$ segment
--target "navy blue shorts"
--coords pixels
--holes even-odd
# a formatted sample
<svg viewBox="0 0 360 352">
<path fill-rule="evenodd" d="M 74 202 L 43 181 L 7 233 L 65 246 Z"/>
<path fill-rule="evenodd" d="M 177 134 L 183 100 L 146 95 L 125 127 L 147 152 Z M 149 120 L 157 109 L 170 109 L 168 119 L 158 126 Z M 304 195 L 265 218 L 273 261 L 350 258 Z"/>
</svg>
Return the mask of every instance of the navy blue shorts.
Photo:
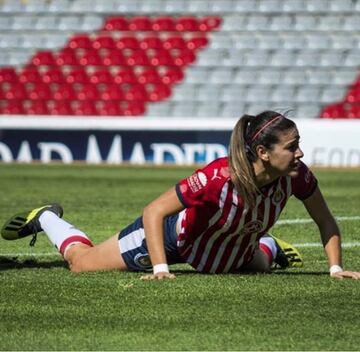
<svg viewBox="0 0 360 352">
<path fill-rule="evenodd" d="M 120 232 L 118 238 L 121 255 L 130 271 L 144 271 L 152 268 L 152 266 L 148 252 L 145 237 L 145 235 L 142 217 L 138 217 L 135 221 Z M 184 261 L 179 254 L 177 248 L 177 240 L 176 225 L 178 217 L 178 214 L 165 218 L 164 225 L 164 238 L 165 250 L 168 264 L 184 263 Z"/>
</svg>

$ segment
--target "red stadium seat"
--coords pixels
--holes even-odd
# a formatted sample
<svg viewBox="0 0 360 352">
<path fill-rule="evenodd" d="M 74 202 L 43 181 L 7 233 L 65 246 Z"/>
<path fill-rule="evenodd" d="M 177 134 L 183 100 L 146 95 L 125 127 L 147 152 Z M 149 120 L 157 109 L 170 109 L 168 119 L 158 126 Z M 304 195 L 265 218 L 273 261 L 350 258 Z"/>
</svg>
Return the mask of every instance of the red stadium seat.
<svg viewBox="0 0 360 352">
<path fill-rule="evenodd" d="M 109 84 L 114 82 L 114 80 L 109 70 L 105 69 L 99 69 L 91 74 L 90 75 L 90 82 L 94 84 Z"/>
<path fill-rule="evenodd" d="M 131 18 L 129 22 L 129 30 L 132 31 L 151 31 L 152 29 L 152 21 L 149 17 L 141 16 L 136 16 L 132 18 Z"/>
<path fill-rule="evenodd" d="M 163 74 L 161 78 L 161 80 L 164 84 L 171 85 L 179 82 L 183 80 L 184 76 L 184 74 L 182 70 L 174 67 L 175 68 L 167 68 L 167 69 Z"/>
<path fill-rule="evenodd" d="M 103 60 L 103 64 L 106 66 L 120 66 L 127 65 L 126 57 L 123 54 L 120 50 L 114 50 L 116 51 L 111 51 L 106 55 L 104 56 Z"/>
<path fill-rule="evenodd" d="M 52 115 L 74 115 L 74 114 L 73 110 L 69 101 L 59 100 L 61 101 L 51 101 L 48 103 L 49 109 L 49 113 Z"/>
<path fill-rule="evenodd" d="M 177 19 L 175 28 L 177 29 L 175 30 L 182 32 L 195 31 L 199 31 L 199 23 L 196 17 L 185 16 Z"/>
<path fill-rule="evenodd" d="M 164 42 L 164 48 L 168 50 L 171 49 L 185 49 L 186 47 L 186 42 L 184 38 L 181 36 L 177 35 L 175 36 L 171 36 L 167 38 Z"/>
<path fill-rule="evenodd" d="M 149 53 L 150 58 L 150 62 L 152 66 L 172 66 L 174 65 L 174 61 L 173 58 L 167 50 L 163 49 L 158 49 L 160 50 L 154 50 Z"/>
<path fill-rule="evenodd" d="M 134 50 L 132 54 L 129 56 L 128 56 L 126 61 L 129 66 L 149 66 L 150 64 L 150 62 L 148 56 L 147 57 L 146 52 L 140 49 L 138 50 Z"/>
<path fill-rule="evenodd" d="M 75 92 L 72 85 L 70 84 L 62 84 L 55 88 L 53 94 L 53 99 L 56 100 L 75 100 L 76 96 Z"/>
<path fill-rule="evenodd" d="M 4 105 L 4 106 L 1 107 L 1 113 L 4 114 L 25 114 L 25 112 L 23 106 L 22 101 L 16 100 L 12 101 L 6 101 Z"/>
<path fill-rule="evenodd" d="M 184 50 L 179 51 L 174 58 L 174 64 L 179 67 L 186 66 L 195 62 L 196 58 L 194 52 L 188 49 L 184 49 Z"/>
<path fill-rule="evenodd" d="M 30 115 L 48 115 L 50 114 L 50 110 L 49 110 L 45 101 L 40 100 L 38 101 L 33 101 L 28 104 L 25 104 L 24 109 L 26 114 Z"/>
<path fill-rule="evenodd" d="M 346 118 L 356 119 L 360 119 L 360 103 L 356 104 L 352 104 L 349 109 L 346 110 L 345 115 Z"/>
<path fill-rule="evenodd" d="M 87 35 L 83 35 L 82 34 L 78 35 L 74 35 L 68 42 L 67 46 L 72 49 L 88 49 L 92 48 L 92 41 Z"/>
<path fill-rule="evenodd" d="M 148 89 L 148 96 L 150 101 L 155 102 L 161 101 L 166 99 L 171 96 L 171 91 L 168 85 L 162 84 L 158 84 L 156 85 L 152 85 L 150 89 Z"/>
<path fill-rule="evenodd" d="M 136 36 L 124 36 L 120 38 L 119 39 L 116 43 L 116 46 L 117 48 L 122 50 L 127 49 L 139 49 L 140 47 L 140 43 Z"/>
<path fill-rule="evenodd" d="M 33 84 L 33 86 L 29 89 L 28 94 L 28 98 L 31 100 L 48 100 L 52 98 L 52 93 L 49 87 L 50 86 L 46 84 L 41 82 L 42 83 Z"/>
<path fill-rule="evenodd" d="M 124 114 L 118 102 L 116 101 L 105 101 L 103 102 L 102 102 L 97 110 L 100 115 L 109 116 L 120 116 Z"/>
<path fill-rule="evenodd" d="M 83 66 L 88 66 L 90 65 L 95 66 L 99 66 L 103 65 L 103 61 L 97 50 L 93 49 L 89 49 L 89 50 L 84 51 L 82 55 L 80 55 L 79 62 L 80 65 Z"/>
<path fill-rule="evenodd" d="M 359 103 L 360 101 L 360 86 L 353 86 L 349 91 L 346 96 L 345 100 L 350 103 Z"/>
<path fill-rule="evenodd" d="M 75 115 L 82 115 L 80 116 L 87 115 L 94 116 L 98 115 L 97 109 L 96 108 L 96 104 L 92 101 L 79 101 L 81 102 L 76 101 L 75 103 L 74 101 L 74 106 L 73 110 Z"/>
<path fill-rule="evenodd" d="M 161 81 L 159 74 L 157 70 L 153 68 L 148 68 L 143 71 L 137 76 L 138 82 L 141 84 L 150 84 L 148 83 L 155 84 L 160 83 Z"/>
<path fill-rule="evenodd" d="M 66 65 L 75 66 L 79 65 L 79 61 L 78 59 L 75 51 L 69 48 L 64 48 L 66 49 L 62 49 L 57 55 L 56 60 L 56 64 L 60 66 Z"/>
<path fill-rule="evenodd" d="M 199 24 L 199 28 L 200 30 L 205 32 L 207 31 L 211 31 L 215 30 L 219 28 L 221 24 L 221 18 L 216 16 L 208 16 L 201 19 L 200 18 Z"/>
<path fill-rule="evenodd" d="M 31 66 L 23 69 L 21 73 L 20 73 L 18 77 L 20 82 L 25 84 L 26 83 L 37 83 L 42 82 L 42 78 L 36 66 Z"/>
<path fill-rule="evenodd" d="M 155 31 L 161 32 L 168 31 L 175 31 L 176 29 L 175 25 L 175 21 L 173 17 L 165 16 L 161 16 L 159 17 L 154 19 L 152 25 L 152 30 Z"/>
<path fill-rule="evenodd" d="M 209 41 L 208 42 L 208 38 L 205 36 L 197 36 L 190 38 L 186 43 L 186 47 L 190 50 L 194 50 L 201 49 L 207 46 Z"/>
<path fill-rule="evenodd" d="M 18 82 L 18 76 L 15 69 L 14 68 L 6 67 L 4 68 L 0 68 L 0 83 L 14 83 Z"/>
<path fill-rule="evenodd" d="M 116 44 L 114 39 L 112 36 L 106 35 L 100 35 L 94 40 L 92 44 L 93 48 L 97 50 L 102 49 L 107 49 L 112 50 L 116 48 Z"/>
<path fill-rule="evenodd" d="M 112 17 L 108 18 L 104 26 L 104 30 L 109 31 L 124 31 L 128 30 L 128 23 L 127 19 L 121 16 L 115 16 L 117 17 Z"/>
<path fill-rule="evenodd" d="M 324 108 L 320 114 L 320 117 L 323 118 L 344 118 L 346 114 L 343 104 L 344 103 L 336 103 L 338 104 L 333 104 L 328 106 Z"/>
<path fill-rule="evenodd" d="M 11 85 L 7 91 L 4 91 L 4 95 L 7 100 L 23 100 L 28 98 L 27 92 L 24 85 L 20 83 L 15 83 Z"/>
<path fill-rule="evenodd" d="M 148 99 L 146 90 L 143 85 L 137 84 L 136 85 L 132 85 L 125 94 L 125 100 L 130 101 L 147 101 L 147 99 Z"/>
<path fill-rule="evenodd" d="M 159 37 L 155 36 L 148 36 L 150 37 L 145 37 L 140 43 L 140 48 L 144 50 L 151 49 L 159 49 L 163 48 L 163 42 Z"/>
<path fill-rule="evenodd" d="M 58 68 L 51 68 L 42 75 L 42 79 L 44 83 L 51 84 L 53 83 L 58 84 L 62 84 L 66 82 L 65 77 L 62 71 Z"/>
<path fill-rule="evenodd" d="M 90 82 L 89 76 L 84 68 L 74 68 L 68 73 L 66 77 L 66 81 L 71 84 L 79 83 L 84 84 L 86 84 Z"/>
<path fill-rule="evenodd" d="M 136 76 L 131 68 L 121 68 L 114 76 L 114 82 L 117 84 L 134 84 L 138 81 L 137 80 Z"/>
<path fill-rule="evenodd" d="M 107 86 L 106 87 L 101 93 L 101 99 L 105 101 L 110 101 L 114 100 L 119 101 L 124 100 L 124 94 L 122 90 L 120 85 L 116 84 L 111 84 Z"/>
<path fill-rule="evenodd" d="M 31 63 L 36 66 L 44 65 L 53 66 L 51 65 L 56 65 L 56 61 L 52 52 L 50 51 L 39 51 L 41 52 L 37 52 L 33 57 L 32 56 Z"/>
<path fill-rule="evenodd" d="M 81 101 L 88 100 L 98 100 L 99 98 L 99 93 L 97 88 L 96 85 L 92 84 L 85 84 L 77 93 L 76 91 L 76 96 L 77 100 Z"/>
<path fill-rule="evenodd" d="M 124 108 L 123 113 L 126 116 L 139 116 L 144 115 L 145 111 L 146 111 L 145 104 L 144 102 L 140 101 L 134 101 L 132 102 L 128 102 L 126 107 Z"/>
</svg>

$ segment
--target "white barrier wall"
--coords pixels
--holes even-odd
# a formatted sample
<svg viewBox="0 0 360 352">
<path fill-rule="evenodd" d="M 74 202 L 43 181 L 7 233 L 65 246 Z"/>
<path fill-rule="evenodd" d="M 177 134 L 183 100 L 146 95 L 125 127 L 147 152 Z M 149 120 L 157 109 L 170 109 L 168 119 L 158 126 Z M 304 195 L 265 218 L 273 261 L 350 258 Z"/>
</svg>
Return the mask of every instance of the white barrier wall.
<svg viewBox="0 0 360 352">
<path fill-rule="evenodd" d="M 226 154 L 231 131 L 237 120 L 233 119 L 201 118 L 121 118 L 77 117 L 35 117 L 7 116 L 3 115 L 0 119 L 0 162 L 31 162 L 37 160 L 46 164 L 54 160 L 69 163 L 76 161 L 84 161 L 88 163 L 104 163 L 119 164 L 126 162 L 136 164 L 149 163 L 160 164 L 167 163 L 182 164 L 205 163 Z M 301 146 L 305 154 L 304 161 L 310 165 L 333 166 L 360 166 L 360 120 L 345 120 L 297 119 L 297 123 L 301 137 Z"/>
</svg>

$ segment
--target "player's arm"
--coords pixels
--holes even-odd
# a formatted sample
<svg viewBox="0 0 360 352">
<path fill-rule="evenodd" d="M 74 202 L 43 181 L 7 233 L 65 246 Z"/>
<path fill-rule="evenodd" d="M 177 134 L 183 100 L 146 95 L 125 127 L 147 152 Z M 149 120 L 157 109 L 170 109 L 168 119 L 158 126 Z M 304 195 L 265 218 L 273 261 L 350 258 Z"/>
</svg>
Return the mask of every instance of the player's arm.
<svg viewBox="0 0 360 352">
<path fill-rule="evenodd" d="M 357 279 L 360 279 L 360 272 L 343 271 L 342 267 L 341 242 L 340 232 L 335 220 L 328 207 L 319 187 L 317 187 L 311 196 L 303 201 L 304 204 L 309 214 L 318 226 L 325 251 L 327 255 L 330 268 L 330 275 L 337 278 L 350 277 Z"/>
<path fill-rule="evenodd" d="M 173 187 L 161 195 L 144 208 L 143 215 L 143 222 L 145 233 L 146 241 L 151 261 L 154 268 L 154 273 L 152 274 L 143 276 L 142 279 L 154 279 L 172 278 L 176 277 L 168 272 L 164 241 L 164 233 L 163 226 L 165 217 L 179 212 L 185 208 L 180 201 L 176 193 L 175 187 Z"/>
</svg>

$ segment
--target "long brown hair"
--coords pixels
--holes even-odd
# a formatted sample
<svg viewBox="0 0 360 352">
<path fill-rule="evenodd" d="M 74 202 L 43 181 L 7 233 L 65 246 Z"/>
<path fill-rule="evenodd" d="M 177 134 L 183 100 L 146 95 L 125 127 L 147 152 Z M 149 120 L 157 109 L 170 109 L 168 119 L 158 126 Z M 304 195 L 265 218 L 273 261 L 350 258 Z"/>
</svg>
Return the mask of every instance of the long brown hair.
<svg viewBox="0 0 360 352">
<path fill-rule="evenodd" d="M 251 206 L 255 206 L 256 194 L 258 191 L 254 169 L 252 163 L 256 161 L 258 157 L 256 151 L 257 145 L 262 145 L 269 149 L 279 141 L 279 133 L 296 127 L 295 123 L 278 112 L 272 111 L 265 111 L 255 116 L 249 115 L 243 115 L 238 121 L 232 131 L 229 148 L 229 165 L 233 183 L 240 196 Z"/>
</svg>

